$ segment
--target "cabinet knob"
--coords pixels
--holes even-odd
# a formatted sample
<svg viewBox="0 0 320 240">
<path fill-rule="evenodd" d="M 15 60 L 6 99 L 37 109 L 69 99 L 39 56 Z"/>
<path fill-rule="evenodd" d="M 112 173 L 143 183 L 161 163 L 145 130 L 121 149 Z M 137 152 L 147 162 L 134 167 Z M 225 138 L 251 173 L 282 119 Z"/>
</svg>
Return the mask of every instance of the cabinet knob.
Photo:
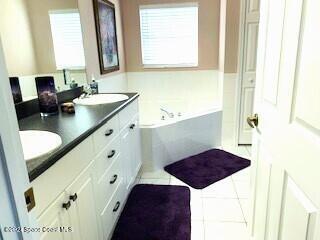
<svg viewBox="0 0 320 240">
<path fill-rule="evenodd" d="M 116 182 L 118 175 L 114 175 L 111 181 L 110 180 L 110 184 L 114 184 Z"/>
<path fill-rule="evenodd" d="M 69 199 L 73 201 L 74 203 L 76 201 L 78 197 L 76 192 L 75 194 L 70 196 Z"/>
<path fill-rule="evenodd" d="M 118 201 L 113 209 L 113 212 L 117 212 L 117 210 L 118 210 L 120 206 L 120 202 Z"/>
<path fill-rule="evenodd" d="M 71 207 L 71 203 L 69 200 L 67 203 L 64 203 L 63 202 L 62 207 L 67 210 Z"/>
<path fill-rule="evenodd" d="M 130 127 L 130 129 L 134 129 L 136 126 L 136 124 L 131 124 Z"/>
<path fill-rule="evenodd" d="M 109 136 L 113 134 L 113 129 L 111 129 L 105 133 L 105 136 Z"/>
<path fill-rule="evenodd" d="M 115 149 L 114 151 L 113 149 L 110 154 L 106 157 L 111 158 L 116 154 L 116 153 Z"/>
</svg>

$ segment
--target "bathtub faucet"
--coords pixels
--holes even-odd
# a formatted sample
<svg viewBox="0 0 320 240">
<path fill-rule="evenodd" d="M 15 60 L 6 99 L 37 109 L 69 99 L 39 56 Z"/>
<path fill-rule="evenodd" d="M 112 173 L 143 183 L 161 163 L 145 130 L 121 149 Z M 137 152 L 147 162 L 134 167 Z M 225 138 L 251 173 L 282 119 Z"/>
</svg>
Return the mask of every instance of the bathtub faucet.
<svg viewBox="0 0 320 240">
<path fill-rule="evenodd" d="M 171 119 L 172 117 L 173 119 L 174 115 L 173 113 L 168 111 L 163 108 L 160 108 L 161 111 L 166 113 Z"/>
</svg>

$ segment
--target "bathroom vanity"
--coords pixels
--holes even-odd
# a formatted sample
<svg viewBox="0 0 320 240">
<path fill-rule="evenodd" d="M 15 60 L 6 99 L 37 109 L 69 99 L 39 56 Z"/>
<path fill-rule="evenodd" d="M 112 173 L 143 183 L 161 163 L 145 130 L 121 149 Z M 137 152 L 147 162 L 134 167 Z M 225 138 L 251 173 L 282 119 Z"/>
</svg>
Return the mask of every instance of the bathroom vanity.
<svg viewBox="0 0 320 240">
<path fill-rule="evenodd" d="M 139 127 L 138 100 L 138 94 L 127 94 L 129 99 L 121 102 L 94 106 L 76 106 L 76 115 L 69 115 L 63 114 L 43 120 L 35 115 L 19 121 L 20 129 L 25 130 L 31 129 L 52 131 L 60 135 L 62 139 L 62 145 L 55 152 L 44 158 L 27 162 L 29 174 L 34 192 L 36 206 L 31 212 L 40 227 L 58 227 L 59 231 L 52 233 L 40 233 L 42 239 L 64 240 L 68 239 L 87 240 L 100 240 L 109 238 L 141 166 L 141 145 Z"/>
</svg>

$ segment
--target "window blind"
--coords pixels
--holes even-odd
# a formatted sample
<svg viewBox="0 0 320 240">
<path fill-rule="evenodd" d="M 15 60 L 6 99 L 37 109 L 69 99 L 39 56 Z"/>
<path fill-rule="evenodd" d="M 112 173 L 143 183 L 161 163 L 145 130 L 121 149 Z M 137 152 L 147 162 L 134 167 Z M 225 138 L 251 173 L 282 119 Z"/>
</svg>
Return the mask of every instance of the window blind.
<svg viewBox="0 0 320 240">
<path fill-rule="evenodd" d="M 196 3 L 191 4 L 175 5 L 166 5 L 144 6 L 140 6 L 140 28 L 141 34 L 142 56 L 143 64 L 147 67 L 169 67 L 198 66 L 198 7 Z"/>
<path fill-rule="evenodd" d="M 78 13 L 77 10 L 69 10 L 63 11 L 49 12 L 50 22 L 53 41 L 56 66 L 58 70 L 65 69 L 81 69 L 85 68 L 85 61 L 83 43 L 81 27 L 79 11 Z"/>
</svg>

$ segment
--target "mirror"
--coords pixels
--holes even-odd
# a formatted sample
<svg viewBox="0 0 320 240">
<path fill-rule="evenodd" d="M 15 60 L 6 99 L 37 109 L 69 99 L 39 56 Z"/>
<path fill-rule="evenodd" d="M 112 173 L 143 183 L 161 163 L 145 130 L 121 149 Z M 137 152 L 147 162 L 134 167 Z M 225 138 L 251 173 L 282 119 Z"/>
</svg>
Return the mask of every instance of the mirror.
<svg viewBox="0 0 320 240">
<path fill-rule="evenodd" d="M 54 81 L 57 91 L 61 91 L 87 84 L 81 26 L 77 0 L 1 0 L 0 19 L 0 33 L 9 76 L 14 98 L 17 104 L 20 100 L 19 91 L 21 92 L 22 100 L 26 101 L 37 97 L 35 78 L 41 76 L 50 76 L 54 77 Z"/>
</svg>

